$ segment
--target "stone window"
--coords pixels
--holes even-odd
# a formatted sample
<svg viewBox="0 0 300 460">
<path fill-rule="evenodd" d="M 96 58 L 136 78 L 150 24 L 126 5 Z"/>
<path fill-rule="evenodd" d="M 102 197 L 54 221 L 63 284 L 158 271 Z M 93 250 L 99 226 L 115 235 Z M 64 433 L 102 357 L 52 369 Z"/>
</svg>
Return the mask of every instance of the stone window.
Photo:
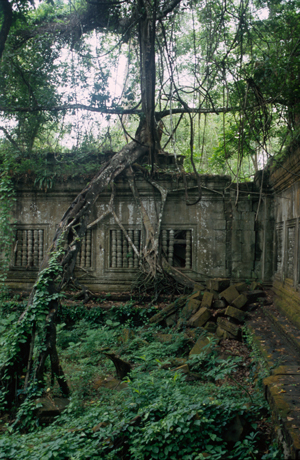
<svg viewBox="0 0 300 460">
<path fill-rule="evenodd" d="M 161 238 L 162 250 L 166 258 L 170 265 L 175 267 L 191 269 L 192 265 L 192 233 L 190 229 L 163 229 L 161 233 Z M 110 243 L 109 244 L 109 268 L 124 269 L 131 269 L 138 268 L 138 259 L 131 246 L 128 242 L 121 229 L 111 229 L 109 232 Z M 141 239 L 141 230 L 137 229 L 125 229 L 128 235 L 139 252 L 140 252 L 142 242 Z"/>
<path fill-rule="evenodd" d="M 134 252 L 131 246 L 128 242 L 121 229 L 114 230 L 110 230 L 110 245 L 109 268 L 138 268 L 138 258 Z M 140 252 L 141 240 L 141 230 L 137 229 L 126 229 L 127 234 L 136 247 L 138 252 Z"/>
<path fill-rule="evenodd" d="M 91 230 L 87 230 L 85 235 L 82 241 L 80 250 L 77 256 L 76 265 L 77 267 L 86 268 L 90 268 L 92 265 L 91 257 L 92 251 L 92 245 Z"/>
<path fill-rule="evenodd" d="M 42 261 L 44 252 L 44 229 L 17 229 L 16 234 L 14 248 L 14 267 L 31 268 L 37 269 Z"/>
<path fill-rule="evenodd" d="M 276 273 L 280 273 L 282 272 L 283 258 L 283 225 L 279 224 L 276 229 L 275 233 L 276 237 L 275 241 L 276 245 L 275 259 Z"/>
<path fill-rule="evenodd" d="M 162 246 L 163 252 L 170 265 L 174 267 L 192 269 L 192 233 L 190 229 L 162 229 Z"/>
<path fill-rule="evenodd" d="M 295 224 L 289 223 L 288 222 L 287 233 L 287 250 L 286 271 L 286 277 L 290 279 L 294 279 L 294 272 L 295 250 Z"/>
</svg>

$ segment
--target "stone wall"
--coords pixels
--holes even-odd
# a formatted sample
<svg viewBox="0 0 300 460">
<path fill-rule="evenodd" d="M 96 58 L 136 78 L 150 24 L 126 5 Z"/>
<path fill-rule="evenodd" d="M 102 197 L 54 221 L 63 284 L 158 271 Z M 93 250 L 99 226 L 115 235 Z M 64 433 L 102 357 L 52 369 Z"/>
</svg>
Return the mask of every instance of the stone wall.
<svg viewBox="0 0 300 460">
<path fill-rule="evenodd" d="M 273 264 L 272 254 L 273 248 L 272 198 L 269 192 L 264 190 L 263 200 L 259 201 L 259 189 L 255 183 L 242 184 L 238 187 L 226 176 L 202 176 L 203 192 L 202 200 L 194 206 L 186 206 L 183 180 L 175 175 L 160 174 L 155 180 L 169 191 L 162 223 L 161 242 L 171 264 L 182 270 L 196 281 L 204 281 L 211 277 L 230 277 L 234 280 L 257 279 L 267 282 L 272 280 Z M 17 183 L 17 198 L 14 214 L 15 239 L 13 245 L 8 284 L 14 288 L 29 289 L 35 280 L 39 265 L 52 240 L 56 226 L 70 203 L 85 185 L 86 180 L 82 179 L 57 183 L 51 190 L 43 191 L 29 183 Z M 76 274 L 81 281 L 91 289 L 111 291 L 128 289 L 137 275 L 137 262 L 113 217 L 108 215 L 102 222 L 91 229 L 86 235 L 77 264 Z M 126 182 L 121 179 L 116 184 L 117 191 L 114 205 L 117 216 L 137 246 L 142 247 L 145 237 L 139 212 L 135 205 L 131 191 Z M 137 181 L 137 187 L 150 218 L 155 222 L 159 210 L 160 194 L 140 176 Z M 100 198 L 95 205 L 91 218 L 91 222 L 102 214 L 110 198 L 110 192 L 106 191 Z M 197 200 L 197 188 L 195 179 L 188 177 L 189 200 Z"/>
<path fill-rule="evenodd" d="M 274 265 L 274 289 L 277 295 L 277 304 L 300 328 L 300 151 L 298 150 L 281 165 L 271 172 L 269 182 L 273 189 L 274 195 L 274 245 L 273 249 Z"/>
</svg>

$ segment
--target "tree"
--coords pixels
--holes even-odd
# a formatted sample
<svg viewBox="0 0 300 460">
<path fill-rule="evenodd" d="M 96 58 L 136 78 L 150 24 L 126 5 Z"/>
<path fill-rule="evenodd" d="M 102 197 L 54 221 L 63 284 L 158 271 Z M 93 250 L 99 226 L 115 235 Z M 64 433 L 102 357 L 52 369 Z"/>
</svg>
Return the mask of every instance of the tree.
<svg viewBox="0 0 300 460">
<path fill-rule="evenodd" d="M 113 181 L 119 174 L 125 174 L 143 218 L 147 243 L 143 254 L 137 254 L 146 271 L 153 277 L 167 265 L 159 250 L 160 226 L 167 194 L 150 175 L 146 179 L 161 193 L 161 207 L 158 221 L 154 223 L 150 221 L 140 200 L 134 179 L 134 170 L 141 170 L 140 162 L 147 160 L 153 172 L 159 161 L 161 147 L 161 132 L 168 135 L 168 142 L 174 145 L 175 133 L 184 117 L 188 121 L 190 133 L 189 149 L 192 168 L 196 179 L 201 200 L 201 182 L 194 160 L 195 117 L 201 114 L 222 114 L 221 150 L 226 161 L 230 155 L 230 143 L 233 137 L 238 153 L 238 169 L 245 154 L 246 134 L 252 151 L 251 141 L 265 148 L 272 129 L 272 105 L 299 106 L 297 97 L 281 99 L 278 94 L 274 95 L 276 81 L 268 93 L 259 82 L 259 69 L 267 69 L 266 64 L 261 64 L 265 51 L 270 51 L 266 41 L 266 48 L 258 46 L 262 28 L 260 20 L 254 21 L 249 2 L 231 3 L 229 9 L 226 2 L 186 2 L 179 0 L 91 1 L 79 0 L 71 12 L 63 3 L 43 4 L 34 14 L 26 3 L 11 3 L 6 0 L 2 2 L 1 28 L 2 34 L 0 43 L 3 93 L 0 99 L 0 108 L 4 119 L 15 122 L 10 131 L 17 136 L 17 142 L 5 127 L 1 128 L 7 140 L 14 148 L 18 159 L 29 155 L 39 134 L 53 122 L 59 123 L 59 114 L 79 110 L 119 116 L 129 142 L 103 164 L 96 176 L 77 197 L 63 216 L 53 240 L 52 246 L 43 263 L 26 310 L 20 319 L 13 340 L 13 352 L 1 370 L 3 390 L 9 402 L 14 400 L 23 369 L 27 367 L 24 389 L 28 392 L 31 385 L 43 378 L 45 359 L 50 356 L 53 372 L 57 377 L 64 393 L 68 391 L 58 359 L 55 342 L 56 336 L 55 323 L 61 290 L 71 278 L 82 239 L 87 228 L 92 207 L 105 188 L 110 185 L 112 190 L 111 200 L 106 213 L 99 220 L 110 211 L 121 226 L 113 209 L 114 190 Z M 131 65 L 138 69 L 140 89 L 133 88 L 135 80 L 129 81 L 123 105 L 111 100 L 100 78 L 96 81 L 88 104 L 75 101 L 72 91 L 65 97 L 56 91 L 56 84 L 68 79 L 57 59 L 61 52 L 68 46 L 84 59 L 85 65 L 91 68 L 92 57 L 83 38 L 94 30 L 110 36 L 114 33 L 118 38 L 111 52 L 123 43 L 131 43 L 137 57 L 131 56 Z M 135 135 L 128 134 L 122 119 L 125 115 L 137 116 L 139 121 Z M 87 76 L 78 72 L 71 81 L 74 88 L 78 82 L 86 86 Z M 287 62 L 296 61 L 292 68 L 297 68 L 297 41 Z M 225 116 L 230 112 L 232 136 L 228 136 Z M 39 335 L 41 347 L 33 362 L 33 349 Z M 105 82 L 107 76 L 100 62 L 98 70 Z M 190 30 L 186 37 L 179 33 L 183 29 Z M 20 10 L 13 23 L 15 7 Z M 173 276 L 180 276 L 175 271 L 168 267 Z M 130 245 L 137 251 L 123 228 Z M 17 379 L 17 386 L 11 383 Z M 20 148 L 22 138 L 24 147 Z"/>
</svg>

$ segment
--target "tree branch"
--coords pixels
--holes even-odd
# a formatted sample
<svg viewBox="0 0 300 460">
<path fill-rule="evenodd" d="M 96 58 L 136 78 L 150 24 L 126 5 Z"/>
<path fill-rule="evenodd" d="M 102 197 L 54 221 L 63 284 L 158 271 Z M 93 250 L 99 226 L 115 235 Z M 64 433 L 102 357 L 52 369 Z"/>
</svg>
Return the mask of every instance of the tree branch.
<svg viewBox="0 0 300 460">
<path fill-rule="evenodd" d="M 5 46 L 6 41 L 9 33 L 12 22 L 12 9 L 11 5 L 8 0 L 0 0 L 0 12 L 2 9 L 3 17 L 2 24 L 0 32 L 0 59 L 1 59 Z"/>
</svg>

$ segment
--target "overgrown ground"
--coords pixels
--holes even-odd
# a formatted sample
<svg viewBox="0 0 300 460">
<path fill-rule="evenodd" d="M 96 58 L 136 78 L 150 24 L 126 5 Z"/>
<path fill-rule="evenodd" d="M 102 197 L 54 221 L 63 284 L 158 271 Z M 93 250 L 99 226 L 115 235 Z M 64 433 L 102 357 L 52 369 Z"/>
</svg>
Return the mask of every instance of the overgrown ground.
<svg viewBox="0 0 300 460">
<path fill-rule="evenodd" d="M 133 302 L 117 303 L 111 301 L 91 302 L 86 306 L 68 302 L 61 308 L 58 329 L 58 346 L 61 359 L 72 393 L 67 409 L 53 421 L 46 417 L 38 418 L 36 408 L 29 404 L 17 418 L 14 412 L 3 413 L 1 421 L 0 459 L 139 459 L 174 459 L 178 460 L 223 459 L 282 459 L 281 453 L 276 445 L 261 385 L 265 372 L 255 349 L 251 348 L 251 336 L 245 330 L 242 342 L 231 340 L 223 340 L 218 344 L 211 342 L 200 354 L 188 355 L 200 333 L 198 329 L 178 331 L 151 326 L 148 321 L 161 305 L 149 306 Z M 5 338 L 27 301 L 4 299 L 1 305 L 1 353 L 5 353 Z M 112 361 L 104 353 L 113 353 L 131 365 L 131 372 L 121 381 L 116 378 L 116 370 Z M 58 387 L 51 385 L 50 376 L 46 384 L 47 391 L 41 396 L 51 401 L 60 396 Z"/>
</svg>

